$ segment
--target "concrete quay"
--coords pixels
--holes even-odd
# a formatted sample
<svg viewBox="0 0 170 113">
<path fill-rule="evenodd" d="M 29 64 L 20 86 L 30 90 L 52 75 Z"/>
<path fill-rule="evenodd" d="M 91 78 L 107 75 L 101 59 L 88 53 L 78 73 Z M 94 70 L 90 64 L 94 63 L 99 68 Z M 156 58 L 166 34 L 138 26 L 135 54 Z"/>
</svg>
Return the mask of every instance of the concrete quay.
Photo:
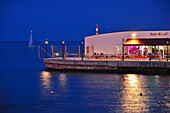
<svg viewBox="0 0 170 113">
<path fill-rule="evenodd" d="M 112 72 L 129 73 L 144 73 L 159 74 L 166 73 L 166 74 L 170 73 L 170 62 L 164 61 L 113 61 L 107 60 L 109 61 L 97 60 L 80 60 L 66 59 L 62 60 L 62 59 L 51 58 L 47 58 L 43 60 L 47 69 L 69 71 L 88 71 L 105 72 Z"/>
</svg>

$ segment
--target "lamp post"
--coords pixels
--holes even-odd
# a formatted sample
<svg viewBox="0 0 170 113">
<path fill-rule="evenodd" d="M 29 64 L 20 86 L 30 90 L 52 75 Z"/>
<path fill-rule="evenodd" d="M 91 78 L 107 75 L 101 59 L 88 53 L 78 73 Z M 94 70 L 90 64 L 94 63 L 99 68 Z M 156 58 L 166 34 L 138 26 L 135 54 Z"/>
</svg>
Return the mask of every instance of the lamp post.
<svg viewBox="0 0 170 113">
<path fill-rule="evenodd" d="M 122 40 L 122 46 L 123 46 L 122 50 L 123 56 L 122 57 L 122 61 L 124 61 L 124 37 Z"/>
<path fill-rule="evenodd" d="M 169 45 L 168 37 L 167 39 L 167 62 L 168 60 L 168 43 Z"/>
<path fill-rule="evenodd" d="M 46 59 L 47 57 L 47 48 L 48 42 L 47 37 L 45 42 L 46 46 Z"/>
<path fill-rule="evenodd" d="M 83 49 L 84 43 L 83 42 L 83 38 L 81 42 L 82 46 L 82 61 L 83 59 L 83 51 L 84 53 Z"/>
<path fill-rule="evenodd" d="M 64 38 L 62 41 L 62 51 L 63 61 L 64 59 Z"/>
</svg>

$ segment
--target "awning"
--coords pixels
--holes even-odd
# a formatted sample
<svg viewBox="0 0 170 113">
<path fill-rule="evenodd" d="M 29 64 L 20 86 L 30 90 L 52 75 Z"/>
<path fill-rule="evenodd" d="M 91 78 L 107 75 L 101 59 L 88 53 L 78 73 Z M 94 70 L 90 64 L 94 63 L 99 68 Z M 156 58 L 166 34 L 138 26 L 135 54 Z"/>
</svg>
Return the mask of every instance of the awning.
<svg viewBox="0 0 170 113">
<path fill-rule="evenodd" d="M 122 45 L 127 46 L 132 46 L 147 45 L 153 46 L 160 45 L 170 45 L 170 39 L 164 38 L 158 38 L 160 39 L 156 38 L 151 38 L 153 39 L 127 39 L 125 43 Z"/>
</svg>

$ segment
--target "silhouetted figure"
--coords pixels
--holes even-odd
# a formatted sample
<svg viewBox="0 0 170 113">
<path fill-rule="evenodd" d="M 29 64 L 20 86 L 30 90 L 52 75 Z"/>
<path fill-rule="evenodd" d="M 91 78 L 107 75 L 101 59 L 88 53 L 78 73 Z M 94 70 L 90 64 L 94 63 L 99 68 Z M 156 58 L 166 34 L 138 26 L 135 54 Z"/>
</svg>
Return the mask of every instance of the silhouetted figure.
<svg viewBox="0 0 170 113">
<path fill-rule="evenodd" d="M 151 61 L 153 55 L 152 54 L 152 53 L 147 54 L 149 55 L 149 61 Z"/>
</svg>

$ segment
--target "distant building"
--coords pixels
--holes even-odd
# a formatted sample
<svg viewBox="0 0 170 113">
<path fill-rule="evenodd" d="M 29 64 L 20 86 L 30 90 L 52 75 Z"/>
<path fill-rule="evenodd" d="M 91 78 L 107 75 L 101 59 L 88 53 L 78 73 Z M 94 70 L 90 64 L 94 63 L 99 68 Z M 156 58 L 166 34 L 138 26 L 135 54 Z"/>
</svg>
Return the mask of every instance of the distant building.
<svg viewBox="0 0 170 113">
<path fill-rule="evenodd" d="M 132 31 L 118 32 L 99 34 L 85 37 L 85 54 L 91 56 L 95 54 L 105 54 L 118 55 L 122 54 L 122 48 L 124 45 L 124 54 L 131 55 L 144 55 L 150 53 L 152 53 L 157 54 L 159 50 L 160 51 L 162 52 L 163 56 L 167 54 L 167 45 L 169 45 L 170 43 L 170 30 L 163 30 L 159 31 Z M 170 47 L 169 49 L 169 55 L 170 53 Z M 123 40 L 124 38 L 124 42 L 123 44 Z"/>
</svg>

